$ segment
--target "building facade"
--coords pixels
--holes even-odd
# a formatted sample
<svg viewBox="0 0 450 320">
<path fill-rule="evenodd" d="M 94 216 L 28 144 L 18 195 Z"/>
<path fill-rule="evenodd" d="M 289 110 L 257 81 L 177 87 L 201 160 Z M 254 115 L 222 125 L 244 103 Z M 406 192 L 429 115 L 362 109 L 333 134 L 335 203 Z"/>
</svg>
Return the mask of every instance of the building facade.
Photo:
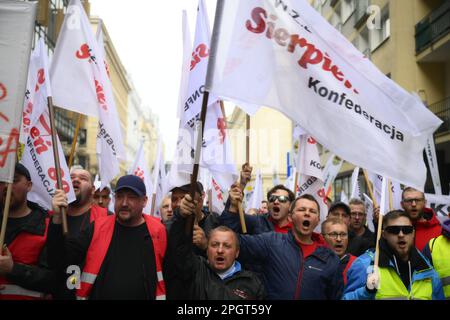
<svg viewBox="0 0 450 320">
<path fill-rule="evenodd" d="M 444 0 L 310 0 L 311 5 L 317 10 L 358 49 L 363 53 L 385 74 L 409 92 L 415 92 L 423 101 L 426 106 L 445 122 L 437 131 L 434 136 L 443 194 L 449 194 L 450 174 L 450 1 Z M 350 187 L 350 178 L 353 168 L 351 164 L 345 164 L 334 184 L 334 198 L 338 199 L 342 189 L 348 194 Z M 429 173 L 424 191 L 434 193 L 434 189 Z M 322 155 L 324 161 L 330 155 L 325 151 Z"/>
</svg>

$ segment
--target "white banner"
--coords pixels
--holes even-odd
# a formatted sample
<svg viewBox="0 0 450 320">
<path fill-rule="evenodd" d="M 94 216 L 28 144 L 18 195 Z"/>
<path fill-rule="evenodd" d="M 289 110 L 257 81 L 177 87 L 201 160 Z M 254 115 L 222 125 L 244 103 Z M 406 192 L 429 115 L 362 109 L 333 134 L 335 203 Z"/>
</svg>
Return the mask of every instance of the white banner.
<svg viewBox="0 0 450 320">
<path fill-rule="evenodd" d="M 24 152 L 20 162 L 29 170 L 33 185 L 31 190 L 28 194 L 28 200 L 35 202 L 47 209 L 51 209 L 51 202 L 57 186 L 55 164 L 52 143 L 50 123 L 47 102 L 47 97 L 51 96 L 50 83 L 47 60 L 48 59 L 43 40 L 41 37 L 30 58 L 28 78 L 25 102 L 23 108 L 22 127 L 21 138 L 24 142 Z M 69 203 L 75 200 L 75 195 L 70 177 L 70 173 L 65 159 L 64 154 L 58 135 L 55 135 L 59 153 L 59 161 L 61 166 L 62 186 L 67 195 Z"/>
<path fill-rule="evenodd" d="M 375 230 L 373 222 L 373 202 L 369 196 L 367 194 L 363 193 L 365 204 L 365 208 L 367 216 L 366 217 L 367 227 L 368 227 L 370 231 L 374 232 Z"/>
<path fill-rule="evenodd" d="M 262 178 L 260 170 L 258 170 L 255 177 L 254 185 L 252 193 L 246 207 L 246 212 L 247 214 L 250 209 L 257 209 L 259 213 L 260 206 L 261 208 L 261 203 L 264 197 L 263 192 L 263 185 Z"/>
<path fill-rule="evenodd" d="M 141 141 L 141 144 L 136 155 L 136 158 L 131 168 L 129 169 L 128 174 L 135 175 L 142 179 L 145 185 L 146 189 L 146 195 L 148 199 L 146 206 L 143 211 L 146 214 L 150 214 L 151 212 L 152 195 L 154 186 L 153 186 L 151 177 L 151 173 L 147 165 L 144 149 L 144 141 Z"/>
<path fill-rule="evenodd" d="M 427 157 L 430 172 L 434 187 L 435 192 L 438 196 L 442 194 L 442 190 L 440 178 L 438 165 L 436 153 L 434 140 L 434 136 L 432 135 L 428 138 L 425 150 Z"/>
<path fill-rule="evenodd" d="M 27 137 L 23 155 L 20 162 L 29 170 L 33 185 L 31 190 L 28 194 L 28 200 L 38 203 L 44 208 L 50 210 L 52 207 L 52 198 L 57 187 L 57 180 L 52 142 L 49 115 L 46 109 L 40 116 L 36 124 L 30 129 L 30 133 Z M 66 162 L 61 144 L 57 135 L 58 152 L 61 170 L 62 187 L 68 198 L 69 203 L 73 202 L 76 198 L 70 177 L 70 172 Z"/>
<path fill-rule="evenodd" d="M 350 199 L 352 199 L 354 198 L 362 200 L 363 199 L 359 183 L 359 174 L 360 168 L 358 167 L 356 167 L 353 172 L 351 178 L 351 194 Z"/>
<path fill-rule="evenodd" d="M 337 156 L 333 154 L 331 154 L 323 170 L 324 182 L 324 187 L 326 191 L 327 195 L 331 192 L 332 186 L 332 185 L 338 174 L 343 164 L 343 160 Z"/>
<path fill-rule="evenodd" d="M 19 1 L 2 1 L 0 4 L 0 181 L 12 183 L 14 174 L 14 167 L 16 160 L 16 154 L 19 144 L 19 138 L 21 123 L 21 118 L 23 107 L 27 76 L 36 12 L 36 3 Z"/>
<path fill-rule="evenodd" d="M 447 219 L 450 215 L 450 196 L 448 195 L 430 194 L 426 193 L 425 198 L 427 202 L 426 206 L 431 208 L 434 210 L 438 217 L 447 217 Z"/>
<path fill-rule="evenodd" d="M 50 71 L 52 82 L 53 100 L 55 105 L 72 111 L 99 118 L 99 130 L 97 138 L 102 142 L 98 144 L 101 150 L 97 150 L 100 155 L 99 167 L 101 171 L 100 176 L 102 185 L 106 186 L 119 172 L 119 160 L 125 160 L 125 150 L 121 133 L 121 128 L 114 100 L 111 83 L 108 77 L 103 49 L 103 43 L 99 44 L 94 36 L 89 20 L 79 0 L 71 0 L 58 38 Z"/>
<path fill-rule="evenodd" d="M 295 121 L 312 135 L 321 144 L 347 161 L 390 177 L 400 182 L 423 190 L 426 178 L 426 170 L 422 155 L 428 137 L 443 122 L 424 107 L 420 99 L 408 93 L 381 72 L 341 34 L 304 0 L 289 1 L 271 0 L 219 0 L 217 4 L 216 24 L 211 55 L 214 59 L 209 64 L 206 88 L 221 98 L 228 99 L 239 99 L 245 102 L 262 105 L 278 110 Z"/>
</svg>

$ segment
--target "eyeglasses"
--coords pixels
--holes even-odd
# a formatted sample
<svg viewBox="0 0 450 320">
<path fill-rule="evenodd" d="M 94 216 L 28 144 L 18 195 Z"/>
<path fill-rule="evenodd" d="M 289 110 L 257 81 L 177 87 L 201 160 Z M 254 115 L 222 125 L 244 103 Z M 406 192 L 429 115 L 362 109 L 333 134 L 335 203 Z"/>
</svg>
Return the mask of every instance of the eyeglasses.
<svg viewBox="0 0 450 320">
<path fill-rule="evenodd" d="M 277 200 L 281 203 L 285 203 L 289 201 L 289 198 L 287 196 L 283 196 L 271 195 L 268 200 L 270 201 L 268 202 L 272 202 L 271 203 L 276 201 Z"/>
<path fill-rule="evenodd" d="M 389 227 L 385 227 L 384 230 L 385 231 L 389 233 L 394 235 L 398 235 L 400 232 L 401 231 L 404 235 L 413 233 L 414 229 L 414 227 L 412 226 L 387 226 Z"/>
<path fill-rule="evenodd" d="M 366 213 L 356 212 L 351 212 L 351 217 L 362 217 L 366 216 Z"/>
<path fill-rule="evenodd" d="M 424 201 L 424 198 L 413 198 L 411 199 L 403 199 L 402 201 L 406 203 L 411 204 L 414 202 L 419 203 Z"/>
<path fill-rule="evenodd" d="M 341 233 L 331 232 L 333 233 L 324 234 L 326 235 L 333 239 L 337 239 L 339 237 L 342 239 L 346 239 L 348 237 L 348 233 Z"/>
</svg>

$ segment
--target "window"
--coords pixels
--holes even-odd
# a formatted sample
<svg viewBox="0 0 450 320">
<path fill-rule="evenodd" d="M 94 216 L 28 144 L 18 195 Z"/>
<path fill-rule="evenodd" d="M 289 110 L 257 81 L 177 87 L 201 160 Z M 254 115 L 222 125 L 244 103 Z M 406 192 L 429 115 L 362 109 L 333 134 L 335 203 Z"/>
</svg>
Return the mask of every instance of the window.
<svg viewBox="0 0 450 320">
<path fill-rule="evenodd" d="M 370 35 L 371 51 L 373 51 L 379 47 L 384 41 L 390 37 L 390 22 L 389 9 L 388 4 L 382 11 L 380 20 L 376 19 L 374 20 L 375 24 L 371 30 Z M 379 23 L 376 22 L 379 21 Z"/>
<path fill-rule="evenodd" d="M 342 23 L 345 23 L 355 11 L 356 6 L 355 4 L 355 0 L 344 0 L 342 1 L 341 2 L 341 11 Z"/>
</svg>

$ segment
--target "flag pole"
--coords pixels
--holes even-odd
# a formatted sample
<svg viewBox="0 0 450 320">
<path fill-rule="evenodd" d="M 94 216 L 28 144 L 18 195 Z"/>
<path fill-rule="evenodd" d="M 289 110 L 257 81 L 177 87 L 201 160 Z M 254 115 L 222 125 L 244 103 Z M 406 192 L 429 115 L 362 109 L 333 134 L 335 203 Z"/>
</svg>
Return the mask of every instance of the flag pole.
<svg viewBox="0 0 450 320">
<path fill-rule="evenodd" d="M 202 146 L 204 129 L 206 116 L 207 108 L 209 97 L 209 91 L 205 91 L 203 97 L 201 113 L 200 114 L 200 125 L 197 129 L 198 134 L 197 135 L 197 141 L 195 150 L 193 170 L 191 177 L 190 195 L 193 200 L 195 197 L 195 193 L 197 189 L 197 182 L 199 170 L 199 165 Z M 187 217 L 185 228 L 185 235 L 192 237 L 193 231 L 194 220 L 195 216 L 191 215 Z"/>
<path fill-rule="evenodd" d="M 156 197 L 156 193 L 152 193 L 151 206 L 151 216 L 154 216 L 155 208 Z"/>
<path fill-rule="evenodd" d="M 69 169 L 70 169 L 73 163 L 74 155 L 77 143 L 78 136 L 80 127 L 81 126 L 82 118 L 83 114 L 79 113 L 75 130 L 74 137 L 72 142 L 71 149 L 69 157 L 68 165 Z"/>
<path fill-rule="evenodd" d="M 3 248 L 6 231 L 6 229 L 9 213 L 10 204 L 12 189 L 12 183 L 8 183 L 7 186 L 7 191 L 3 213 L 2 225 L 0 233 L 0 255 L 4 254 L 3 253 Z"/>
<path fill-rule="evenodd" d="M 386 185 L 390 186 L 389 185 L 389 182 L 385 180 L 387 178 L 383 177 L 382 189 L 382 193 L 380 201 L 380 212 L 378 216 L 377 236 L 376 240 L 376 244 L 374 262 L 374 272 L 376 272 L 378 268 L 379 262 L 379 242 L 381 237 L 382 227 L 382 217 L 384 213 L 383 211 L 382 213 L 382 208 L 384 212 L 385 206 L 386 205 L 382 205 L 385 203 L 386 191 Z"/>
<path fill-rule="evenodd" d="M 246 164 L 250 164 L 250 152 L 249 148 L 250 140 L 250 117 L 247 113 L 246 118 Z M 240 221 L 243 235 L 247 233 L 247 229 L 243 210 L 242 201 L 238 202 L 238 206 Z M 244 186 L 241 181 L 242 192 L 243 192 Z"/>
<path fill-rule="evenodd" d="M 366 169 L 363 169 L 364 176 L 365 180 L 369 193 L 370 196 L 373 202 L 374 207 L 377 207 L 378 205 L 374 196 L 371 184 L 368 178 L 368 174 Z"/>
<path fill-rule="evenodd" d="M 51 132 L 52 143 L 56 174 L 57 180 L 57 189 L 63 189 L 61 174 L 61 168 L 59 158 L 59 152 L 57 142 L 56 130 L 54 116 L 54 108 L 51 96 L 47 97 L 47 102 L 49 113 Z M 66 208 L 61 207 L 62 223 L 63 231 L 63 235 L 68 235 L 68 228 L 67 219 Z M 76 136 L 75 139 L 76 141 Z"/>
<path fill-rule="evenodd" d="M 389 196 L 389 210 L 392 211 L 393 209 L 393 199 L 392 186 L 392 182 L 389 178 L 388 182 Z"/>
</svg>

